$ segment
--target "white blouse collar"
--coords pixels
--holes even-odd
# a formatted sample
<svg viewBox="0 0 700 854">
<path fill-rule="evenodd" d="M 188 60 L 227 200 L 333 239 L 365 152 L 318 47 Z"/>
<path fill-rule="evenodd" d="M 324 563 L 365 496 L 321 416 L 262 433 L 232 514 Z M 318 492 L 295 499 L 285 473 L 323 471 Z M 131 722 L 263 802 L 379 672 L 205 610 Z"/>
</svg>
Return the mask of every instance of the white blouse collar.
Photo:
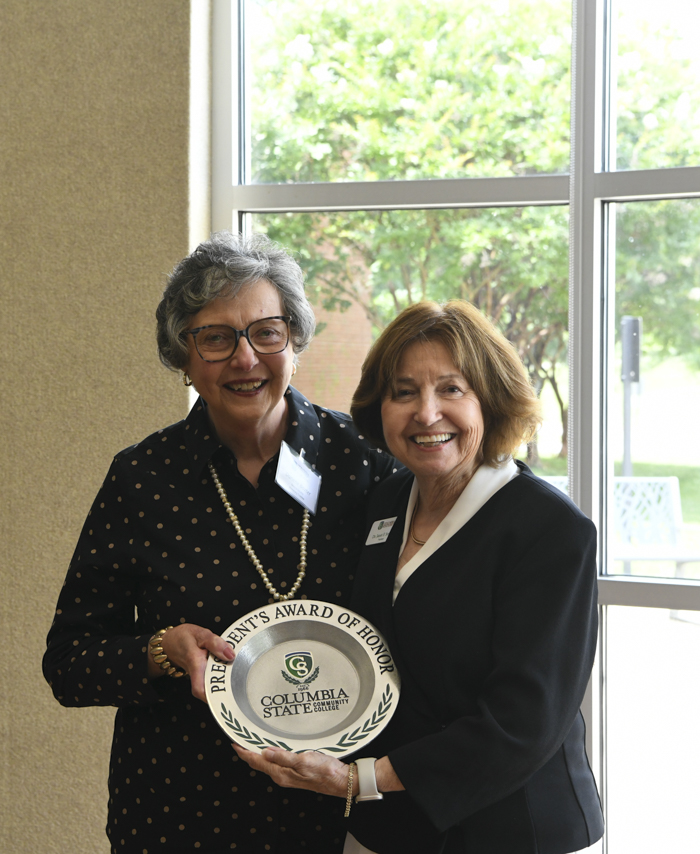
<svg viewBox="0 0 700 854">
<path fill-rule="evenodd" d="M 394 603 L 403 585 L 416 569 L 470 520 L 482 506 L 500 489 L 520 473 L 513 460 L 510 459 L 496 468 L 485 464 L 480 466 L 474 474 L 454 505 L 423 546 L 401 569 L 395 578 L 393 596 Z M 404 550 L 409 534 L 411 520 L 418 493 L 417 481 L 414 479 L 407 508 L 402 544 L 399 554 Z"/>
</svg>

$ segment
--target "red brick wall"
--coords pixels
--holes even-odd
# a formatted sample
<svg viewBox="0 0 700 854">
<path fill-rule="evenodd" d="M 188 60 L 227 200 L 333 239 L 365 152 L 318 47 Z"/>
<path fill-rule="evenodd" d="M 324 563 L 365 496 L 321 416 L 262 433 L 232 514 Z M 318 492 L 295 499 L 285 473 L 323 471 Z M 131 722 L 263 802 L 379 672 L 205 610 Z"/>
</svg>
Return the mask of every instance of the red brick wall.
<svg viewBox="0 0 700 854">
<path fill-rule="evenodd" d="M 329 408 L 347 412 L 355 388 L 359 380 L 361 364 L 372 341 L 371 324 L 361 307 L 355 303 L 346 311 L 328 311 L 314 305 L 317 322 L 326 324 L 325 328 L 315 336 L 308 349 L 300 356 L 298 370 L 292 384 L 312 402 Z"/>
</svg>

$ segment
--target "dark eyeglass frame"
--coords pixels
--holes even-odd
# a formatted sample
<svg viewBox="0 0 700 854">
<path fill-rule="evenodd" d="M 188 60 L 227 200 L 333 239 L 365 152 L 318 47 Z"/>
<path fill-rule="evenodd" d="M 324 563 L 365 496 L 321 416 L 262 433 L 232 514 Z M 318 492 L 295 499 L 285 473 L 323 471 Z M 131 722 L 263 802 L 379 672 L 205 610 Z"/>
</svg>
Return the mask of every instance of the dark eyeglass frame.
<svg viewBox="0 0 700 854">
<path fill-rule="evenodd" d="M 203 361 L 214 363 L 228 360 L 232 358 L 236 351 L 240 341 L 241 337 L 245 337 L 252 350 L 260 355 L 273 355 L 282 352 L 288 346 L 290 334 L 290 327 L 291 316 L 272 316 L 258 319 L 252 322 L 244 329 L 240 330 L 226 324 L 211 324 L 184 331 L 187 334 L 191 334 L 198 354 Z M 235 343 L 233 349 L 229 355 L 219 359 L 206 359 L 199 350 L 197 339 L 197 334 L 203 330 L 215 327 L 224 327 L 233 331 L 235 335 Z M 270 320 L 281 320 L 285 321 L 287 329 L 287 338 L 283 346 L 279 350 L 271 351 L 261 351 L 256 348 L 250 338 L 249 331 L 252 326 Z"/>
</svg>

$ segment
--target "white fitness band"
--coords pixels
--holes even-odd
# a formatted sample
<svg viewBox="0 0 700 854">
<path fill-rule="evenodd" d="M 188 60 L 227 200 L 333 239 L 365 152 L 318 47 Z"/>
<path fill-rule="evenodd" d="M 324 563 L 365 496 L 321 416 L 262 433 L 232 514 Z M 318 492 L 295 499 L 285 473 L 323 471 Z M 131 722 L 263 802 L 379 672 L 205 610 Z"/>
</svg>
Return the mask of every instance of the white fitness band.
<svg viewBox="0 0 700 854">
<path fill-rule="evenodd" d="M 379 792 L 377 788 L 375 768 L 376 757 L 368 757 L 355 760 L 357 768 L 359 792 L 355 799 L 356 802 L 359 802 L 383 799 L 383 794 Z"/>
</svg>

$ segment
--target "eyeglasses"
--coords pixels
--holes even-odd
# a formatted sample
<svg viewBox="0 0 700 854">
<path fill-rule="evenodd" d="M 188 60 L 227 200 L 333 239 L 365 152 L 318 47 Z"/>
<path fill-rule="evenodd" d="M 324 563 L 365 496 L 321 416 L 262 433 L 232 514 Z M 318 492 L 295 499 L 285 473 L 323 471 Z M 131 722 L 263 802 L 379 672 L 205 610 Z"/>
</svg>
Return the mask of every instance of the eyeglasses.
<svg viewBox="0 0 700 854">
<path fill-rule="evenodd" d="M 241 337 L 245 337 L 253 350 L 258 354 L 269 355 L 281 352 L 286 348 L 289 340 L 289 328 L 290 316 L 273 316 L 254 321 L 242 331 L 226 325 L 210 325 L 187 330 L 186 334 L 192 334 L 198 354 L 204 361 L 217 362 L 231 358 L 237 349 Z"/>
</svg>

